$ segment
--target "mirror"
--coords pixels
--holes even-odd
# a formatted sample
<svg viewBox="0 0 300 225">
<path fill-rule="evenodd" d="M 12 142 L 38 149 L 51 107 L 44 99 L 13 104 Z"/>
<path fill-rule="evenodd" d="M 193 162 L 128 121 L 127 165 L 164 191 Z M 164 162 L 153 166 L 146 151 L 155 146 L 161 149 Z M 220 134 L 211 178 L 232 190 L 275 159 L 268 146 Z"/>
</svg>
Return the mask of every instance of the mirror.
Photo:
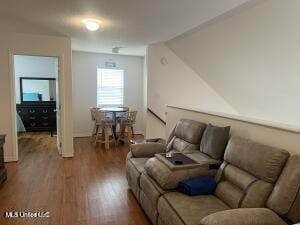
<svg viewBox="0 0 300 225">
<path fill-rule="evenodd" d="M 49 102 L 56 101 L 56 79 L 54 78 L 37 78 L 21 77 L 20 80 L 20 87 L 21 101 L 22 103 L 27 102 Z"/>
</svg>

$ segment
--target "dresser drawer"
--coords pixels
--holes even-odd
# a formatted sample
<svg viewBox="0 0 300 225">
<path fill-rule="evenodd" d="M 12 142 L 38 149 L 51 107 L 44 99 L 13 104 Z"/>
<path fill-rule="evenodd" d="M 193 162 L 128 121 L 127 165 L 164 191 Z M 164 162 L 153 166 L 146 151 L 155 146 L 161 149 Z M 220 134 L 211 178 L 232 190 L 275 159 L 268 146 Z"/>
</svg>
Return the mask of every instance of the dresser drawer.
<svg viewBox="0 0 300 225">
<path fill-rule="evenodd" d="M 50 107 L 48 108 L 40 108 L 38 109 L 38 113 L 41 115 L 46 115 L 57 114 L 55 112 L 55 108 Z"/>
<path fill-rule="evenodd" d="M 55 123 L 51 121 L 30 121 L 32 122 L 28 122 L 24 123 L 24 127 L 25 125 L 26 129 L 31 130 L 35 129 L 44 128 L 56 127 L 56 123 Z"/>
<path fill-rule="evenodd" d="M 39 117 L 40 116 L 36 114 L 32 114 L 27 116 L 28 117 L 27 120 L 30 121 L 36 121 Z"/>
<path fill-rule="evenodd" d="M 38 114 L 38 109 L 34 108 L 30 108 L 26 110 L 28 110 L 28 115 L 31 116 L 29 115 L 34 115 Z"/>
<path fill-rule="evenodd" d="M 17 111 L 21 118 L 27 131 L 52 131 L 56 130 L 56 111 L 55 113 L 56 106 L 55 104 L 49 105 L 37 105 L 19 104 L 21 105 L 17 105 Z"/>
<path fill-rule="evenodd" d="M 47 114 L 44 115 L 40 115 L 40 120 L 43 121 L 47 121 L 52 117 Z"/>
<path fill-rule="evenodd" d="M 23 121 L 23 122 L 26 129 L 31 128 L 35 128 L 39 127 L 39 123 L 36 121 L 32 121 L 27 120 Z"/>
<path fill-rule="evenodd" d="M 28 109 L 26 108 L 19 108 L 18 107 L 17 112 L 19 115 L 23 115 L 28 114 Z"/>
<path fill-rule="evenodd" d="M 18 115 L 22 118 L 22 120 L 26 118 L 26 120 L 29 116 L 28 109 L 26 108 L 18 108 L 17 111 Z"/>
<path fill-rule="evenodd" d="M 40 127 L 49 127 L 52 125 L 48 122 L 40 122 Z"/>
</svg>

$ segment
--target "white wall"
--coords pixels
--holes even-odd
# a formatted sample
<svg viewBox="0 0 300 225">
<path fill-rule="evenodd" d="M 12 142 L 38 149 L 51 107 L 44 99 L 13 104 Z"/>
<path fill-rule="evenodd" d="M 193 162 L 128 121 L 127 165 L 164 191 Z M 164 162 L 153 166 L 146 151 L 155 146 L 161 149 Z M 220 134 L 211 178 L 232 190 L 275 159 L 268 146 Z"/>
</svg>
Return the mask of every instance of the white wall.
<svg viewBox="0 0 300 225">
<path fill-rule="evenodd" d="M 116 63 L 116 69 L 124 69 L 124 105 L 129 106 L 139 111 L 135 128 L 136 133 L 144 133 L 144 124 L 143 115 L 144 111 L 143 102 L 143 72 L 144 58 L 136 56 L 129 56 L 106 54 L 89 53 L 83 52 L 73 51 L 72 59 L 73 73 L 73 101 L 74 123 L 73 129 L 74 136 L 80 137 L 81 136 L 87 136 L 91 135 L 92 127 L 92 123 L 89 108 L 97 105 L 97 68 L 105 68 L 105 62 L 111 61 Z"/>
<path fill-rule="evenodd" d="M 165 105 L 170 104 L 183 105 L 181 106 L 202 108 L 208 110 L 224 112 L 234 114 L 237 112 L 205 82 L 192 70 L 187 66 L 166 46 L 162 43 L 150 45 L 148 49 L 148 94 L 147 103 L 149 108 L 153 111 L 160 117 L 165 120 L 166 117 L 165 112 Z M 153 123 L 147 121 L 147 138 L 149 134 L 161 134 L 165 132 L 156 129 L 162 126 L 152 126 Z M 153 117 L 148 117 L 147 120 L 153 120 Z"/>
<path fill-rule="evenodd" d="M 294 0 L 284 1 L 280 0 L 264 0 L 249 8 L 240 10 L 230 16 L 225 17 L 200 27 L 168 42 L 167 45 L 192 69 L 213 88 L 231 105 L 242 115 L 250 117 L 300 126 L 300 91 L 299 87 L 300 81 L 300 31 L 299 27 L 300 15 L 300 0 Z"/>
<path fill-rule="evenodd" d="M 166 130 L 166 126 L 152 114 L 149 112 L 147 112 L 146 117 L 146 139 L 159 138 L 163 138 L 165 139 Z"/>
<path fill-rule="evenodd" d="M 168 106 L 166 110 L 167 110 L 167 120 L 166 133 L 170 132 L 180 118 L 185 118 L 203 122 L 206 123 L 211 123 L 217 126 L 231 126 L 230 131 L 230 136 L 238 136 L 271 146 L 287 150 L 292 154 L 300 154 L 300 128 L 295 126 L 288 125 L 249 118 L 242 116 L 236 115 L 232 115 L 221 113 L 205 111 L 201 109 L 193 108 L 185 108 L 174 106 Z"/>
<path fill-rule="evenodd" d="M 18 156 L 16 150 L 16 136 L 15 129 L 12 124 L 13 117 L 15 116 L 15 96 L 12 58 L 12 54 L 39 55 L 56 56 L 60 58 L 62 63 L 61 68 L 60 84 L 62 85 L 61 99 L 62 106 L 61 111 L 62 122 L 61 126 L 62 138 L 62 156 L 67 157 L 73 156 L 74 152 L 73 147 L 72 124 L 72 83 L 71 60 L 71 39 L 64 37 L 60 37 L 24 34 L 18 33 L 12 33 L 0 32 L 0 112 L 0 134 L 6 134 L 6 143 L 4 147 L 4 155 L 5 161 L 14 161 L 18 159 Z"/>
<path fill-rule="evenodd" d="M 53 78 L 57 78 L 58 76 L 58 58 L 56 57 L 51 57 L 33 56 L 19 55 L 15 55 L 14 58 L 14 64 L 16 95 L 16 103 L 19 104 L 20 102 L 20 77 L 34 77 Z"/>
</svg>

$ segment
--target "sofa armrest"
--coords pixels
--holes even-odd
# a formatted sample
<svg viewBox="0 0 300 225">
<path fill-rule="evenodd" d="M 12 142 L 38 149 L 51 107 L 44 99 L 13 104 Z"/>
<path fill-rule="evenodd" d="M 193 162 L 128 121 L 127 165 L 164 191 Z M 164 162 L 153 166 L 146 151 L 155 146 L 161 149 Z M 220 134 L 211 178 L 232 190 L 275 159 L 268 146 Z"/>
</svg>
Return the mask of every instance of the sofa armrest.
<svg viewBox="0 0 300 225">
<path fill-rule="evenodd" d="M 155 157 L 148 159 L 144 167 L 145 172 L 152 178 L 157 182 L 161 189 L 166 190 L 172 190 L 177 188 L 180 181 L 188 179 L 192 179 L 201 177 L 206 176 L 214 176 L 215 170 L 209 170 L 209 164 L 201 164 L 194 166 L 188 165 L 184 165 L 176 167 L 171 168 L 159 155 L 155 155 Z"/>
<path fill-rule="evenodd" d="M 146 143 L 141 143 L 133 144 L 130 146 L 130 150 L 132 154 L 132 156 L 136 158 L 147 157 L 154 157 L 154 155 L 158 153 L 162 153 L 166 152 L 166 145 L 158 142 L 150 142 Z"/>
<path fill-rule="evenodd" d="M 166 144 L 166 140 L 161 138 L 154 138 L 150 139 L 146 139 L 146 142 L 151 143 L 157 143 Z"/>
<path fill-rule="evenodd" d="M 287 225 L 278 215 L 269 209 L 265 208 L 238 208 L 240 209 L 235 209 L 222 211 L 215 213 L 205 217 L 200 221 L 200 225 Z"/>
</svg>

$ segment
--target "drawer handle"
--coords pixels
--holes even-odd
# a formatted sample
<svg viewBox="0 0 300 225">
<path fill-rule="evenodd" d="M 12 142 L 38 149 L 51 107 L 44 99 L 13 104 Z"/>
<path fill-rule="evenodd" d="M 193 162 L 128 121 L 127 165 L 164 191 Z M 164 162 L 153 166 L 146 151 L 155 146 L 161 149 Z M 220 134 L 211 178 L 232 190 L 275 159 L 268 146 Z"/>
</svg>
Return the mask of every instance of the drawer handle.
<svg viewBox="0 0 300 225">
<path fill-rule="evenodd" d="M 19 110 L 18 109 L 18 113 L 21 113 L 23 111 Z"/>
<path fill-rule="evenodd" d="M 42 110 L 43 113 L 47 113 L 49 111 L 47 110 Z"/>
<path fill-rule="evenodd" d="M 29 118 L 33 120 L 37 118 L 35 116 L 31 116 L 31 117 Z"/>
<path fill-rule="evenodd" d="M 35 110 L 29 110 L 30 113 L 35 113 Z"/>
<path fill-rule="evenodd" d="M 42 123 L 43 126 L 48 126 L 49 123 Z"/>
<path fill-rule="evenodd" d="M 41 117 L 44 119 L 48 119 L 50 117 L 44 116 Z"/>
<path fill-rule="evenodd" d="M 32 127 L 36 126 L 36 123 L 30 123 L 31 128 Z"/>
</svg>

